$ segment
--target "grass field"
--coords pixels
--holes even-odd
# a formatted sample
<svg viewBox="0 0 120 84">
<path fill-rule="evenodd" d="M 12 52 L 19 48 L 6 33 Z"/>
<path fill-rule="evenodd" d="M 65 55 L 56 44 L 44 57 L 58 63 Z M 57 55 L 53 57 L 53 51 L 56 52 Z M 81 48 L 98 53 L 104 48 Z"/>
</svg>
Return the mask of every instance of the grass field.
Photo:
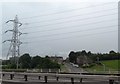
<svg viewBox="0 0 120 84">
<path fill-rule="evenodd" d="M 120 60 L 111 60 L 107 61 L 102 61 L 103 65 L 104 63 L 106 67 L 106 69 L 110 69 L 108 68 L 115 70 L 116 70 L 120 69 L 119 62 L 120 64 Z"/>
<path fill-rule="evenodd" d="M 107 61 L 101 61 L 102 65 L 98 65 L 96 64 L 90 68 L 86 68 L 87 71 L 92 72 L 104 72 L 107 73 L 105 72 L 113 73 L 117 71 L 120 71 L 120 64 L 119 66 L 120 60 L 109 60 Z"/>
<path fill-rule="evenodd" d="M 69 72 L 69 71 L 65 65 L 61 65 L 61 72 Z"/>
</svg>

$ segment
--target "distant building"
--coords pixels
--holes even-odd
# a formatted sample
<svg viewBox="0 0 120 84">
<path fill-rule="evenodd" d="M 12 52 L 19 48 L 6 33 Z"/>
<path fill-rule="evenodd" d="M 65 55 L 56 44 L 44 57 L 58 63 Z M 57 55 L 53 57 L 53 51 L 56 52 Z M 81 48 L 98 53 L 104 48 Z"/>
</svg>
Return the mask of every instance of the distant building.
<svg viewBox="0 0 120 84">
<path fill-rule="evenodd" d="M 68 57 L 67 59 L 66 57 L 65 62 L 69 63 L 70 62 Z"/>
<path fill-rule="evenodd" d="M 85 55 L 83 56 L 78 56 L 76 60 L 78 65 L 81 66 L 89 66 L 90 63 L 92 63 L 92 60 L 86 56 Z"/>
<path fill-rule="evenodd" d="M 50 60 L 54 62 L 56 62 L 60 64 L 64 63 L 63 62 L 63 57 L 52 56 L 48 58 L 50 59 Z"/>
</svg>

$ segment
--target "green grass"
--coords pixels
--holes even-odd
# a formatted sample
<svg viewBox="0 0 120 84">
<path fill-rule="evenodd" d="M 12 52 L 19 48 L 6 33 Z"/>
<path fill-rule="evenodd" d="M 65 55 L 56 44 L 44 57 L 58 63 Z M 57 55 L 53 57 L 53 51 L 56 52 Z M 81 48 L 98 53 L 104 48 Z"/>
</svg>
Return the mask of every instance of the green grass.
<svg viewBox="0 0 120 84">
<path fill-rule="evenodd" d="M 105 64 L 107 70 L 108 69 L 112 69 L 118 71 L 119 68 L 120 70 L 120 66 L 117 64 L 120 63 L 120 60 L 110 60 L 108 61 L 102 61 L 101 63 Z"/>
<path fill-rule="evenodd" d="M 120 71 L 120 65 L 118 65 L 120 62 L 120 60 L 110 60 L 106 61 L 102 61 L 100 62 L 106 66 L 95 64 L 93 64 L 95 65 L 89 68 L 84 69 L 87 70 L 89 72 L 98 72 L 107 73 L 105 72 L 112 73 L 116 73 L 116 71 Z"/>
<path fill-rule="evenodd" d="M 68 72 L 68 71 L 67 67 L 63 64 L 63 66 L 61 63 L 61 72 Z"/>
</svg>

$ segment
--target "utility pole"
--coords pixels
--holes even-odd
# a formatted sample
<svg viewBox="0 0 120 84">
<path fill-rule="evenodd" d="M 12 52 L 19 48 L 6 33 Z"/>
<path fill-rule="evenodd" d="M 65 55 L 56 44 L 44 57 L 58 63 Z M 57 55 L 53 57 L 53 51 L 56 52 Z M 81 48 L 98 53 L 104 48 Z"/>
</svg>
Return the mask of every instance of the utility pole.
<svg viewBox="0 0 120 84">
<path fill-rule="evenodd" d="M 17 14 L 14 20 L 10 20 L 5 23 L 12 22 L 13 22 L 14 25 L 12 30 L 8 30 L 4 32 L 7 33 L 9 31 L 13 32 L 12 33 L 12 39 L 8 40 L 5 40 L 3 43 L 7 41 L 10 41 L 11 42 L 10 45 L 7 55 L 7 60 L 10 53 L 11 52 L 12 53 L 13 63 L 17 64 L 16 68 L 18 69 L 18 63 L 20 55 L 20 46 L 22 43 L 20 40 L 20 35 L 22 34 L 19 30 L 18 28 L 23 24 L 19 22 L 18 19 Z"/>
</svg>

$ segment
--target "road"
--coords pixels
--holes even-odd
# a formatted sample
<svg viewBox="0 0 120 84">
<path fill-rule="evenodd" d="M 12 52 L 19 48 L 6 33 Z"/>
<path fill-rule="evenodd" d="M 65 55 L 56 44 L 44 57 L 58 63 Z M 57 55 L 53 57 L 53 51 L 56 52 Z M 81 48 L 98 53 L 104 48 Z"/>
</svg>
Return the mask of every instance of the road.
<svg viewBox="0 0 120 84">
<path fill-rule="evenodd" d="M 84 71 L 82 68 L 78 68 L 74 66 L 69 63 L 65 63 L 65 65 L 68 69 L 70 73 L 86 73 L 88 71 Z"/>
</svg>

